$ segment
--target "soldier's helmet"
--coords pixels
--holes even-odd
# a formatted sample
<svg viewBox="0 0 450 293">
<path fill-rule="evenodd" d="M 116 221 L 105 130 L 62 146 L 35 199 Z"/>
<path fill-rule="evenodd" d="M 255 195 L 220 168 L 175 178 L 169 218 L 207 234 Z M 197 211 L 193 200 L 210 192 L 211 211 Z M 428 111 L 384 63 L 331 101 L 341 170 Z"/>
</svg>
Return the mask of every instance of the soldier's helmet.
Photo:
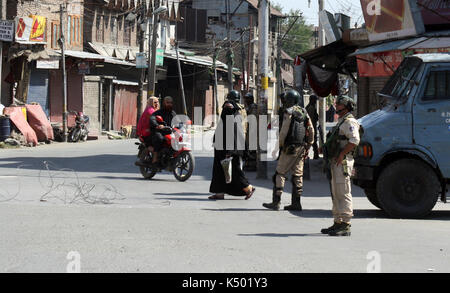
<svg viewBox="0 0 450 293">
<path fill-rule="evenodd" d="M 237 103 L 241 102 L 240 101 L 241 96 L 239 92 L 236 90 L 231 90 L 227 95 L 227 100 L 233 101 Z"/>
<path fill-rule="evenodd" d="M 287 90 L 284 97 L 285 101 L 286 107 L 289 108 L 299 103 L 301 97 L 299 93 L 295 90 Z"/>
<path fill-rule="evenodd" d="M 245 100 L 251 103 L 254 103 L 254 97 L 252 93 L 250 92 L 248 92 L 244 97 Z"/>
<path fill-rule="evenodd" d="M 350 112 L 356 109 L 356 104 L 352 98 L 348 96 L 344 95 L 340 96 L 339 96 L 336 101 L 336 104 L 340 104 L 345 106 Z"/>
</svg>

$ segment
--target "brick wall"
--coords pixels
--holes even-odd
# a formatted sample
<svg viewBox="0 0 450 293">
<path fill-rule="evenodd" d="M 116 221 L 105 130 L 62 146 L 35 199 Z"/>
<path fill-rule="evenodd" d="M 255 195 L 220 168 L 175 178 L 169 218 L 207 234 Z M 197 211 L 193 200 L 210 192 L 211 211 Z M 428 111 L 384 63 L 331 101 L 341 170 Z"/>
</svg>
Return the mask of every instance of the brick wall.
<svg viewBox="0 0 450 293">
<path fill-rule="evenodd" d="M 85 76 L 83 80 L 83 113 L 89 116 L 90 120 L 89 124 L 90 135 L 98 135 L 101 133 L 100 124 L 100 117 L 99 113 L 100 109 L 100 81 L 101 83 L 100 77 L 96 76 Z"/>
<path fill-rule="evenodd" d="M 45 3 L 40 1 L 17 1 L 9 0 L 7 3 L 7 19 L 13 19 L 17 16 L 27 17 L 30 15 L 38 15 L 46 18 L 46 29 L 45 42 L 47 48 L 52 48 L 52 23 L 56 23 L 59 24 L 60 18 L 60 14 L 59 12 L 61 1 L 55 0 L 46 0 Z M 71 41 L 68 39 L 67 24 L 68 20 L 67 16 L 70 15 L 75 18 L 79 18 L 80 25 L 78 26 L 81 31 L 83 27 L 82 23 L 83 7 L 81 3 L 69 4 L 65 16 L 65 25 L 66 49 L 71 50 L 83 50 L 82 30 L 80 33 L 80 37 Z M 55 39 L 60 38 L 56 34 Z"/>
<path fill-rule="evenodd" d="M 138 47 L 137 39 L 138 31 L 137 21 L 130 22 L 126 20 L 127 14 L 124 14 L 124 11 L 111 9 L 105 5 L 99 4 L 104 1 L 99 1 L 94 3 L 92 2 L 85 4 L 84 15 L 85 22 L 84 25 L 84 37 L 85 45 L 89 42 L 109 44 L 113 45 L 129 47 Z"/>
</svg>

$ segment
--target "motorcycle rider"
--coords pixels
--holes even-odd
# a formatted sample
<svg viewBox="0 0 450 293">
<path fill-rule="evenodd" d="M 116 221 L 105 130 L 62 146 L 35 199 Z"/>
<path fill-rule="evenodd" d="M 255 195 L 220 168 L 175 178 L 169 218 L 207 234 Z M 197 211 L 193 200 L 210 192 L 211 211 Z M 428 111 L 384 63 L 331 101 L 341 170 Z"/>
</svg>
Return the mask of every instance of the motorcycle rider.
<svg viewBox="0 0 450 293">
<path fill-rule="evenodd" d="M 147 104 L 145 109 L 138 122 L 137 129 L 137 134 L 145 144 L 149 152 L 153 152 L 153 148 L 151 145 L 151 139 L 150 118 L 154 112 L 156 112 L 159 108 L 159 101 L 157 97 L 152 96 L 147 100 Z M 143 163 L 140 158 L 134 165 L 143 166 L 144 162 Z"/>
<path fill-rule="evenodd" d="M 173 109 L 173 98 L 167 95 L 163 100 L 161 109 L 153 113 L 153 114 L 150 118 L 151 137 L 152 144 L 154 149 L 153 156 L 152 164 L 157 163 L 158 159 L 158 154 L 161 150 L 165 139 L 163 136 L 171 132 L 170 128 L 172 124 L 172 119 L 176 116 L 176 112 Z M 159 116 L 163 119 L 163 123 L 158 122 L 157 116 Z"/>
</svg>

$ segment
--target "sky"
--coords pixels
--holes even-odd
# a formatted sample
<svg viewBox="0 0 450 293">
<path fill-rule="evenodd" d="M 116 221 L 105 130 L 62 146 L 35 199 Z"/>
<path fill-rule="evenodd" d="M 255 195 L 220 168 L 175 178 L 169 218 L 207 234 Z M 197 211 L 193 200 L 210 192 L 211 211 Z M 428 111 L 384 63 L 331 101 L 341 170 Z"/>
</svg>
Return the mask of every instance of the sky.
<svg viewBox="0 0 450 293">
<path fill-rule="evenodd" d="M 332 13 L 343 13 L 351 17 L 351 27 L 354 27 L 355 22 L 357 22 L 359 27 L 363 22 L 364 24 L 364 19 L 362 15 L 360 0 L 324 0 L 325 9 Z M 318 0 L 310 0 L 311 3 L 308 9 L 308 0 L 271 0 L 271 3 L 275 4 L 276 3 L 280 4 L 284 8 L 282 12 L 286 14 L 292 9 L 300 9 L 303 13 L 307 24 L 311 24 L 318 25 Z"/>
</svg>

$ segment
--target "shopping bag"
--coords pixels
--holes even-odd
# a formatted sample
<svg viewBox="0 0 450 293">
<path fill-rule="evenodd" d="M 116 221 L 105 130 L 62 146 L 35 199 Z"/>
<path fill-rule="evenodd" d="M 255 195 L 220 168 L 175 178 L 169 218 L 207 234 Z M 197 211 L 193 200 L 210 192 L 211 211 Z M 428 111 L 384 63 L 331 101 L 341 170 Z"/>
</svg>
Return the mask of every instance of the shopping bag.
<svg viewBox="0 0 450 293">
<path fill-rule="evenodd" d="M 232 179 L 232 156 L 221 161 L 221 164 L 224 171 L 225 176 L 225 180 L 226 184 L 227 184 L 231 183 Z"/>
</svg>

